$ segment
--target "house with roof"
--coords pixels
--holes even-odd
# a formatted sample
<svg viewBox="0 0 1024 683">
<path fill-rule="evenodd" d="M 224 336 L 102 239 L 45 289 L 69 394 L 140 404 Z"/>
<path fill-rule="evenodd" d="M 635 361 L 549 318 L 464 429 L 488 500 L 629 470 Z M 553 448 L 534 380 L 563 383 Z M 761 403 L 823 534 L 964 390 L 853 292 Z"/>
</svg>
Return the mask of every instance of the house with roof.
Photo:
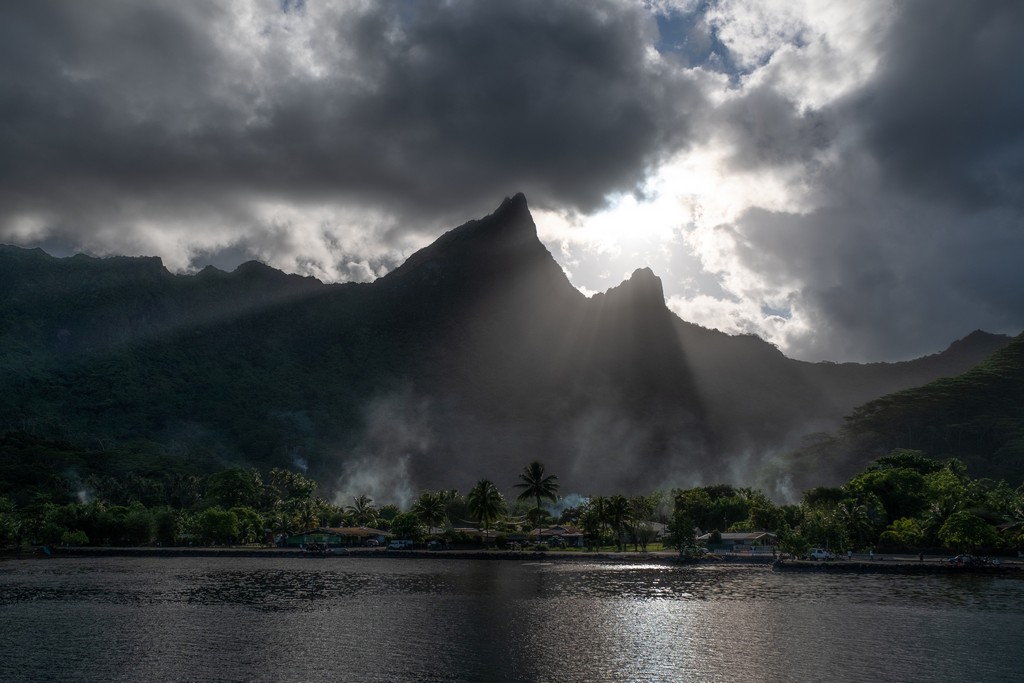
<svg viewBox="0 0 1024 683">
<path fill-rule="evenodd" d="M 389 532 L 378 529 L 367 527 L 320 527 L 289 535 L 283 542 L 282 546 L 297 548 L 317 544 L 329 547 L 341 547 L 362 546 L 372 539 L 383 545 Z"/>
<path fill-rule="evenodd" d="M 715 532 L 704 533 L 696 538 L 697 542 L 707 547 L 711 550 L 729 552 L 772 552 L 779 541 L 776 534 L 764 531 L 755 531 L 753 532 L 728 532 L 720 533 L 720 539 L 715 544 L 710 541 L 715 536 Z"/>
<path fill-rule="evenodd" d="M 545 528 L 539 530 L 539 534 L 537 529 L 531 530 L 528 534 L 530 542 L 537 542 L 539 536 L 539 541 L 553 545 L 561 545 L 565 547 L 577 547 L 582 548 L 585 544 L 585 535 L 581 529 L 573 526 L 568 526 L 558 525 Z"/>
</svg>

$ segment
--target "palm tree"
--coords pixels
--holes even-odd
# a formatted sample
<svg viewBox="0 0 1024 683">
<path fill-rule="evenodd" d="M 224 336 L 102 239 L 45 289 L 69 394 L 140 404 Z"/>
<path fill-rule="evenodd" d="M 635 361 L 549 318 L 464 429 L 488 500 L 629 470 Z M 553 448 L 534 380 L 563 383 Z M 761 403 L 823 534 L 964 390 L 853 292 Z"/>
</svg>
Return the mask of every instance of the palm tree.
<svg viewBox="0 0 1024 683">
<path fill-rule="evenodd" d="M 649 523 L 650 518 L 654 511 L 653 497 L 640 495 L 628 499 L 630 520 L 632 525 L 634 551 L 639 550 L 638 545 L 643 544 L 645 552 L 652 533 Z"/>
<path fill-rule="evenodd" d="M 295 523 L 295 516 L 286 506 L 279 504 L 275 506 L 268 521 L 275 534 L 286 540 L 293 530 Z"/>
<path fill-rule="evenodd" d="M 846 501 L 839 505 L 837 511 L 846 527 L 847 535 L 856 548 L 862 548 L 868 545 L 869 540 L 877 535 L 874 524 L 871 519 L 867 506 L 863 504 L 859 505 L 852 501 Z"/>
<path fill-rule="evenodd" d="M 320 518 L 318 506 L 312 499 L 305 499 L 298 502 L 296 506 L 296 510 L 300 523 L 305 530 L 309 530 L 320 526 Z"/>
<path fill-rule="evenodd" d="M 353 505 L 347 507 L 346 510 L 351 516 L 355 524 L 359 526 L 367 526 L 376 520 L 377 512 L 376 507 L 373 505 L 372 498 L 364 494 L 353 498 Z"/>
<path fill-rule="evenodd" d="M 437 527 L 446 521 L 447 516 L 446 509 L 446 500 L 442 497 L 441 493 L 423 492 L 419 497 L 412 507 L 412 512 L 417 515 L 422 523 L 430 529 Z"/>
<path fill-rule="evenodd" d="M 625 543 L 623 529 L 630 522 L 631 511 L 629 501 L 623 494 L 617 494 L 608 498 L 606 512 L 609 520 L 615 532 L 620 553 L 625 551 Z"/>
<path fill-rule="evenodd" d="M 498 519 L 504 510 L 505 505 L 503 497 L 491 480 L 481 479 L 467 495 L 467 503 L 470 514 L 482 525 L 485 536 L 491 524 Z"/>
<path fill-rule="evenodd" d="M 556 475 L 544 475 L 544 465 L 538 461 L 533 461 L 518 475 L 522 482 L 514 486 L 523 490 L 516 499 L 521 500 L 535 499 L 537 511 L 542 511 L 541 500 L 550 500 L 553 504 L 557 499 L 557 492 L 559 488 Z M 538 534 L 537 540 L 540 541 L 540 527 L 542 516 L 539 512 L 536 514 Z"/>
<path fill-rule="evenodd" d="M 457 519 L 465 517 L 468 513 L 466 500 L 464 496 L 460 495 L 457 489 L 452 488 L 439 490 L 437 493 L 444 506 L 445 512 L 446 524 L 450 526 L 452 519 Z"/>
</svg>

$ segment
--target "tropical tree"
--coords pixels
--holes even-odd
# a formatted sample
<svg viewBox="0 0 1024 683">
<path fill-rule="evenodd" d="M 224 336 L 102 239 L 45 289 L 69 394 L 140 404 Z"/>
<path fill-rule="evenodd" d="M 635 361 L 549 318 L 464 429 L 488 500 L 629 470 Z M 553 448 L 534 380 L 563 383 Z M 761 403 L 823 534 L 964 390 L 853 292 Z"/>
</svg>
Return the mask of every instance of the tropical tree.
<svg viewBox="0 0 1024 683">
<path fill-rule="evenodd" d="M 386 530 L 390 529 L 392 522 L 402 511 L 397 505 L 390 503 L 381 506 L 377 512 L 377 516 L 374 522 L 374 526 L 380 529 Z"/>
<path fill-rule="evenodd" d="M 65 545 L 78 546 L 89 545 L 89 539 L 85 532 L 78 530 L 74 531 L 65 531 L 61 537 L 61 543 Z"/>
<path fill-rule="evenodd" d="M 505 500 L 491 480 L 481 479 L 467 495 L 467 503 L 470 514 L 482 527 L 485 534 L 490 528 L 491 524 L 498 520 L 505 509 Z"/>
<path fill-rule="evenodd" d="M 373 505 L 373 499 L 364 494 L 353 498 L 353 505 L 347 507 L 346 511 L 352 518 L 355 525 L 360 526 L 372 526 L 376 520 L 377 514 L 376 506 Z"/>
<path fill-rule="evenodd" d="M 682 552 L 684 548 L 695 545 L 696 541 L 695 527 L 697 526 L 694 507 L 687 492 L 674 491 L 674 499 L 673 512 L 666 529 L 666 542 L 677 548 Z"/>
<path fill-rule="evenodd" d="M 296 524 L 295 516 L 292 510 L 286 505 L 279 503 L 274 508 L 268 520 L 269 524 L 276 536 L 286 540 L 294 531 Z"/>
<path fill-rule="evenodd" d="M 414 512 L 401 512 L 391 522 L 391 532 L 397 538 L 419 541 L 422 537 L 422 526 L 420 518 Z"/>
<path fill-rule="evenodd" d="M 880 535 L 880 543 L 905 547 L 919 547 L 924 541 L 924 534 L 916 520 L 909 518 L 900 518 L 892 522 L 889 527 Z"/>
<path fill-rule="evenodd" d="M 128 511 L 123 520 L 122 527 L 124 540 L 133 545 L 143 545 L 151 542 L 155 531 L 155 526 L 152 513 L 140 503 L 133 503 L 128 507 Z"/>
<path fill-rule="evenodd" d="M 789 528 L 785 528 L 780 530 L 778 538 L 778 548 L 780 552 L 795 558 L 805 555 L 811 547 L 810 541 L 800 533 Z"/>
<path fill-rule="evenodd" d="M 846 534 L 846 527 L 840 513 L 837 508 L 818 507 L 807 511 L 800 527 L 800 535 L 809 541 L 812 545 L 834 550 L 849 547 L 849 541 Z"/>
<path fill-rule="evenodd" d="M 297 500 L 294 506 L 300 525 L 305 530 L 316 528 L 320 526 L 320 514 L 321 510 L 316 500 L 308 498 Z"/>
<path fill-rule="evenodd" d="M 273 468 L 270 473 L 270 482 L 265 488 L 266 495 L 270 498 L 269 504 L 273 504 L 278 501 L 301 500 L 311 497 L 317 486 L 315 481 L 306 477 L 300 473 L 294 472 L 281 468 Z"/>
<path fill-rule="evenodd" d="M 204 542 L 211 542 L 225 544 L 233 543 L 239 534 L 238 517 L 233 513 L 218 506 L 214 506 L 205 510 L 199 514 L 198 521 L 199 530 Z"/>
<path fill-rule="evenodd" d="M 178 509 L 191 508 L 202 498 L 203 488 L 203 478 L 195 474 L 183 473 L 172 473 L 165 479 L 166 499 L 167 504 Z"/>
<path fill-rule="evenodd" d="M 958 511 L 949 516 L 938 532 L 938 538 L 952 548 L 972 550 L 980 546 L 994 545 L 998 537 L 996 530 L 984 520 L 968 511 Z"/>
<path fill-rule="evenodd" d="M 646 552 L 649 541 L 654 537 L 654 531 L 649 523 L 655 507 L 655 502 L 652 496 L 634 496 L 629 499 L 630 512 L 629 517 L 631 522 L 634 546 L 636 552 L 641 544 Z"/>
<path fill-rule="evenodd" d="M 438 495 L 445 507 L 445 517 L 449 526 L 452 519 L 458 519 L 465 518 L 468 514 L 467 502 L 465 497 L 459 494 L 456 488 L 438 490 Z"/>
<path fill-rule="evenodd" d="M 160 543 L 171 545 L 176 544 L 181 528 L 181 516 L 174 508 L 165 506 L 154 512 L 155 537 Z"/>
<path fill-rule="evenodd" d="M 326 521 L 326 525 L 330 527 L 337 527 L 344 526 L 347 516 L 344 507 L 324 501 L 321 512 L 322 518 Z"/>
<path fill-rule="evenodd" d="M 234 467 L 212 474 L 207 480 L 206 496 L 211 500 L 224 508 L 239 507 L 259 507 L 264 485 L 260 474 L 256 469 L 250 468 Z"/>
<path fill-rule="evenodd" d="M 11 501 L 5 497 L 0 497 L 0 549 L 16 543 L 18 538 L 21 522 L 16 513 L 16 509 Z"/>
<path fill-rule="evenodd" d="M 608 498 L 606 510 L 607 518 L 615 533 L 617 545 L 620 552 L 625 552 L 625 545 L 624 530 L 629 523 L 631 518 L 631 509 L 629 501 L 624 495 L 617 494 Z"/>
<path fill-rule="evenodd" d="M 517 500 L 534 500 L 536 504 L 535 509 L 538 512 L 533 514 L 538 532 L 537 540 L 540 540 L 540 527 L 544 516 L 539 513 L 544 511 L 541 506 L 542 500 L 550 500 L 553 504 L 557 499 L 557 493 L 559 486 L 556 475 L 545 475 L 545 467 L 540 461 L 533 461 L 523 469 L 519 476 L 522 482 L 514 486 L 524 490 L 517 496 Z"/>
<path fill-rule="evenodd" d="M 440 493 L 430 492 L 422 492 L 412 507 L 412 511 L 428 529 L 439 527 L 447 521 L 447 517 L 446 502 Z"/>
<path fill-rule="evenodd" d="M 602 545 L 606 535 L 607 523 L 607 498 L 599 496 L 588 498 L 578 518 L 579 523 L 587 535 L 588 539 L 593 541 L 593 545 L 598 548 Z"/>
<path fill-rule="evenodd" d="M 864 505 L 858 505 L 853 501 L 847 500 L 836 508 L 837 513 L 845 527 L 847 540 L 857 548 L 862 548 L 868 546 L 877 533 L 876 529 L 871 517 L 868 506 Z"/>
<path fill-rule="evenodd" d="M 239 506 L 229 509 L 236 517 L 238 521 L 238 528 L 237 541 L 242 544 L 254 543 L 261 540 L 263 535 L 263 520 L 259 513 L 251 507 L 243 506 Z"/>
</svg>

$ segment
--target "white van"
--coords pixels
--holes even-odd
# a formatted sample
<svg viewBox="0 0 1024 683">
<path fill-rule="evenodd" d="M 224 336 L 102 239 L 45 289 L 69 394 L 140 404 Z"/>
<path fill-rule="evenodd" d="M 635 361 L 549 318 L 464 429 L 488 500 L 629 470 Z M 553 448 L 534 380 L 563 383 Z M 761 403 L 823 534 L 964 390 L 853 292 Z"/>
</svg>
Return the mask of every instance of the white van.
<svg viewBox="0 0 1024 683">
<path fill-rule="evenodd" d="M 808 554 L 808 557 L 813 560 L 833 560 L 835 555 L 826 549 L 816 548 L 811 548 Z"/>
<path fill-rule="evenodd" d="M 413 549 L 413 541 L 409 540 L 393 540 L 388 543 L 387 550 L 392 550 Z"/>
</svg>

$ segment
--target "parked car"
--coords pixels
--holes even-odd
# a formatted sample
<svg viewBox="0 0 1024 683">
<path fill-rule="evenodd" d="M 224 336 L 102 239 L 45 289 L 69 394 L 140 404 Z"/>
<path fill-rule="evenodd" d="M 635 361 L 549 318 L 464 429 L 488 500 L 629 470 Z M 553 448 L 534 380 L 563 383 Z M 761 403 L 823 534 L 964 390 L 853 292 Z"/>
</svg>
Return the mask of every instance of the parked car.
<svg viewBox="0 0 1024 683">
<path fill-rule="evenodd" d="M 365 543 L 366 548 L 367 547 L 379 547 L 380 543 L 377 539 L 368 539 Z"/>
<path fill-rule="evenodd" d="M 409 540 L 393 540 L 388 543 L 387 550 L 392 550 L 413 549 L 413 541 Z"/>
<path fill-rule="evenodd" d="M 818 561 L 821 560 L 833 560 L 835 555 L 826 549 L 816 548 L 812 548 L 808 554 L 809 559 Z"/>
</svg>

